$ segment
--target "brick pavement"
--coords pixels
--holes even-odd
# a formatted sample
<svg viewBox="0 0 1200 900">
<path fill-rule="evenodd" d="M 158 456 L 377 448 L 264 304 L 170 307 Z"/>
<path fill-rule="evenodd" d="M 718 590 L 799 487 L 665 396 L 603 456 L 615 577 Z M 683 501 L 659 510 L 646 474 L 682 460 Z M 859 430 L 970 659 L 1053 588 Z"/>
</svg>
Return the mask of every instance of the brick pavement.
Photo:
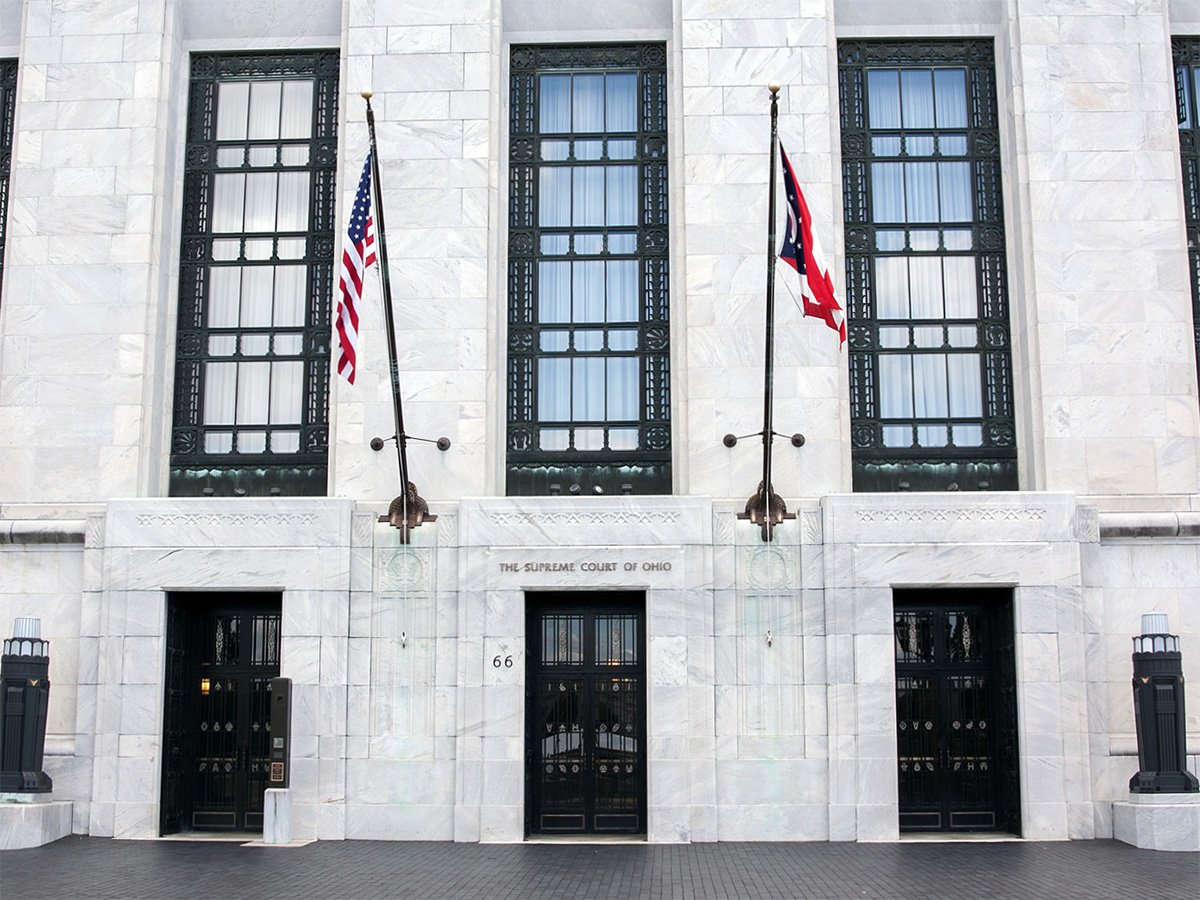
<svg viewBox="0 0 1200 900">
<path fill-rule="evenodd" d="M 1059 843 L 733 843 L 677 845 L 628 844 L 468 844 L 397 842 L 320 842 L 297 847 L 245 846 L 230 842 L 130 841 L 74 836 L 41 848 L 0 852 L 0 899 L 79 898 L 201 898 L 283 900 L 487 898 L 493 900 L 570 900 L 578 898 L 676 898 L 683 900 L 757 900 L 761 898 L 832 900 L 1074 900 L 1196 900 L 1200 895 L 1200 854 L 1145 852 L 1115 841 Z"/>
</svg>

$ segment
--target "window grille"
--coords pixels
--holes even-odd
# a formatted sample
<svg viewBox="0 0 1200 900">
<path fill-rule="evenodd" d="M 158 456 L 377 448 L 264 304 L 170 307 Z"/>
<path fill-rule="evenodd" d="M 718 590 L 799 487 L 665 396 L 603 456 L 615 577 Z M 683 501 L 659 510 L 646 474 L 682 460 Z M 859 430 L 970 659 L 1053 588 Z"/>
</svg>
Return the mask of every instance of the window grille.
<svg viewBox="0 0 1200 900">
<path fill-rule="evenodd" d="M 338 64 L 337 51 L 192 56 L 186 154 L 170 490 L 173 496 L 248 494 L 324 495 L 327 481 L 329 352 L 334 247 Z"/>
<path fill-rule="evenodd" d="M 848 41 L 839 43 L 839 59 L 852 432 L 853 483 L 855 491 L 937 490 L 1009 490 L 1018 488 L 1000 158 L 992 43 L 980 40 L 913 42 Z"/>
<path fill-rule="evenodd" d="M 665 48 L 655 45 L 512 47 L 509 235 L 507 493 L 513 495 L 559 493 L 667 493 L 671 491 L 667 223 L 667 149 Z"/>
<path fill-rule="evenodd" d="M 1172 42 L 1175 69 L 1176 89 L 1189 267 L 1192 294 L 1194 341 L 1198 370 L 1200 370 L 1200 37 L 1175 37 Z"/>
</svg>

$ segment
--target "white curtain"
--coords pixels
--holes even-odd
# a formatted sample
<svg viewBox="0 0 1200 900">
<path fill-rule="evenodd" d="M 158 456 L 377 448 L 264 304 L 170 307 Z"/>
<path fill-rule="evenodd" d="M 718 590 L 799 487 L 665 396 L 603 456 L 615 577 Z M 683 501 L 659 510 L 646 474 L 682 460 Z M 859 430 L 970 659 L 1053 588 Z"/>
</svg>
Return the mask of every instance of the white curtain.
<svg viewBox="0 0 1200 900">
<path fill-rule="evenodd" d="M 237 362 L 207 362 L 205 366 L 203 420 L 205 425 L 234 425 L 237 388 Z"/>
<path fill-rule="evenodd" d="M 304 266 L 284 266 L 274 267 L 274 304 L 272 324 L 278 327 L 299 327 L 305 324 L 307 304 L 306 299 L 306 270 Z"/>
<path fill-rule="evenodd" d="M 638 281 L 639 263 L 635 260 L 610 260 L 607 264 L 607 321 L 611 323 L 616 322 L 638 322 Z"/>
<path fill-rule="evenodd" d="M 565 227 L 571 223 L 571 181 L 572 169 L 565 167 L 542 167 L 539 171 L 539 226 L 544 227 Z"/>
<path fill-rule="evenodd" d="M 932 69 L 906 69 L 901 71 L 900 81 L 901 87 L 901 102 L 903 127 L 907 129 L 925 129 L 934 127 L 934 114 Z"/>
<path fill-rule="evenodd" d="M 573 76 L 573 91 L 572 130 L 577 133 L 582 132 L 602 132 L 604 128 L 604 86 L 605 78 L 603 74 L 581 74 Z"/>
<path fill-rule="evenodd" d="M 245 214 L 244 230 L 248 232 L 271 232 L 276 230 L 277 190 L 278 174 L 274 172 L 254 172 L 246 175 Z"/>
<path fill-rule="evenodd" d="M 539 79 L 539 131 L 543 133 L 565 133 L 570 131 L 570 99 L 571 75 L 542 75 Z"/>
<path fill-rule="evenodd" d="M 868 70 L 867 77 L 868 124 L 870 129 L 896 129 L 900 127 L 900 108 L 899 75 L 898 70 Z"/>
<path fill-rule="evenodd" d="M 605 263 L 599 259 L 594 261 L 577 261 L 573 263 L 572 320 L 577 323 L 601 323 L 605 321 Z"/>
<path fill-rule="evenodd" d="M 209 267 L 209 286 L 207 310 L 207 326 L 213 328 L 225 328 L 236 327 L 239 322 L 239 303 L 242 271 L 240 267 L 222 267 Z"/>
<path fill-rule="evenodd" d="M 571 418 L 575 421 L 602 421 L 606 418 L 605 403 L 605 361 L 603 357 L 576 357 L 571 360 L 573 377 Z"/>
<path fill-rule="evenodd" d="M 538 419 L 542 421 L 569 421 L 571 417 L 571 360 L 566 357 L 544 357 L 538 359 Z"/>
<path fill-rule="evenodd" d="M 264 361 L 238 362 L 238 374 L 236 412 L 236 423 L 240 425 L 266 425 L 269 420 L 269 411 L 271 363 Z"/>
<path fill-rule="evenodd" d="M 638 222 L 638 174 L 637 167 L 632 165 L 614 165 L 606 167 L 607 175 L 607 213 L 605 225 L 613 226 L 636 226 Z"/>
<path fill-rule="evenodd" d="M 216 136 L 217 141 L 232 140 L 244 140 L 246 136 L 250 86 L 248 82 L 223 82 L 218 85 Z"/>
<path fill-rule="evenodd" d="M 628 132 L 637 130 L 637 75 L 633 73 L 611 73 L 606 76 L 606 131 L 611 132 Z"/>
<path fill-rule="evenodd" d="M 935 69 L 934 78 L 936 99 L 935 104 L 936 124 L 939 129 L 954 128 L 967 128 L 968 122 L 965 77 L 965 69 Z"/>
<path fill-rule="evenodd" d="M 564 261 L 540 261 L 538 271 L 538 316 L 540 324 L 555 323 L 565 323 L 571 321 L 571 263 Z"/>
<path fill-rule="evenodd" d="M 306 172 L 286 172 L 278 174 L 278 207 L 276 227 L 278 231 L 308 231 L 310 174 Z"/>
<path fill-rule="evenodd" d="M 280 137 L 286 139 L 303 139 L 311 136 L 313 82 L 309 81 L 291 81 L 283 83 L 282 94 L 282 107 L 280 131 Z"/>
<path fill-rule="evenodd" d="M 281 82 L 255 82 L 251 84 L 248 136 L 249 140 L 277 140 L 280 133 Z"/>
<path fill-rule="evenodd" d="M 214 187 L 212 221 L 212 233 L 238 232 L 242 231 L 245 202 L 245 175 L 241 173 L 222 173 L 214 176 Z"/>
<path fill-rule="evenodd" d="M 271 363 L 271 389 L 269 419 L 270 424 L 277 425 L 299 424 L 301 420 L 303 393 L 304 363 L 298 359 L 294 361 L 279 361 Z"/>
<path fill-rule="evenodd" d="M 639 366 L 637 357 L 608 357 L 607 362 L 608 388 L 607 393 L 607 421 L 636 421 L 639 417 L 638 391 L 639 385 Z"/>
</svg>

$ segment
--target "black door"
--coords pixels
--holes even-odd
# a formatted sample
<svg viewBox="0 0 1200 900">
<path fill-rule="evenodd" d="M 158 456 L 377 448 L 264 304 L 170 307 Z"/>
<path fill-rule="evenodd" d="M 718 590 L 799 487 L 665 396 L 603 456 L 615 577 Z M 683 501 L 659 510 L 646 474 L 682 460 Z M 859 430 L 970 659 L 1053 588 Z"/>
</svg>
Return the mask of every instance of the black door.
<svg viewBox="0 0 1200 900">
<path fill-rule="evenodd" d="M 1011 591 L 979 588 L 974 590 L 896 591 L 894 620 L 897 704 L 898 780 L 901 831 L 1004 831 L 1020 833 Z"/>
<path fill-rule="evenodd" d="M 263 795 L 267 786 L 269 746 L 269 681 L 279 675 L 280 595 L 220 594 L 177 594 L 168 599 L 166 695 L 164 710 L 164 751 L 161 832 L 165 834 L 183 830 L 259 831 L 263 822 Z"/>
<path fill-rule="evenodd" d="M 528 598 L 527 635 L 527 834 L 608 833 L 646 833 L 645 673 L 644 595 L 639 593 L 530 594 Z"/>
</svg>

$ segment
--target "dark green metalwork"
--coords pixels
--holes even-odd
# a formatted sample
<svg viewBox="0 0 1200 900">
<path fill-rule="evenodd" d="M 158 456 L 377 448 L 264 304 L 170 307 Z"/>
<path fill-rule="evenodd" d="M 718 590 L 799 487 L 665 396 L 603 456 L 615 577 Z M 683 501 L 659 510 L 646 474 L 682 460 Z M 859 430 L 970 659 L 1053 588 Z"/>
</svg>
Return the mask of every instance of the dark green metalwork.
<svg viewBox="0 0 1200 900">
<path fill-rule="evenodd" d="M 0 64 L 0 286 L 3 282 L 3 267 L 6 231 L 8 198 L 10 190 L 11 159 L 15 141 L 15 114 L 18 61 L 14 59 L 1 59 Z"/>
<path fill-rule="evenodd" d="M 991 40 L 929 40 L 913 41 L 843 41 L 839 43 L 839 85 L 841 113 L 853 481 L 855 491 L 952 490 L 1016 490 L 1018 481 L 1002 193 L 993 46 Z M 953 69 L 965 71 L 967 126 L 953 128 L 953 137 L 938 127 L 919 128 L 920 138 L 935 149 L 918 154 L 922 162 L 945 160 L 970 163 L 971 220 L 954 222 L 953 227 L 937 218 L 880 225 L 873 220 L 872 165 L 908 162 L 915 137 L 913 127 L 871 128 L 867 76 L 871 69 Z M 940 258 L 966 257 L 975 260 L 978 317 L 881 319 L 877 306 L 876 261 L 879 257 L 917 258 L 935 253 Z M 954 356 L 966 352 L 979 358 L 980 415 L 935 415 L 888 419 L 881 414 L 881 360 L 889 354 Z M 906 346 L 881 342 L 881 323 L 892 336 L 907 328 Z M 932 243 L 936 234 L 936 246 L 914 247 L 914 235 Z M 976 436 L 955 445 L 955 431 Z M 923 433 L 946 434 L 944 442 L 922 437 Z M 930 337 L 931 328 L 942 329 L 935 343 Z M 945 152 L 950 138 L 956 143 L 952 155 Z M 910 428 L 908 440 L 896 438 Z M 963 334 L 973 335 L 965 348 Z"/>
<path fill-rule="evenodd" d="M 1176 37 L 1171 40 L 1175 70 L 1185 215 L 1189 268 L 1193 305 L 1193 325 L 1195 350 L 1198 370 L 1200 370 L 1200 100 L 1197 96 L 1200 70 L 1200 37 Z"/>
<path fill-rule="evenodd" d="M 331 305 L 334 287 L 335 222 L 339 52 L 317 51 L 192 55 L 189 95 L 170 477 L 171 496 L 284 495 L 323 495 L 327 492 L 328 406 Z M 204 422 L 205 366 L 210 360 L 210 337 L 238 339 L 237 361 L 246 340 L 271 341 L 271 361 L 292 360 L 303 363 L 302 421 L 285 429 L 299 434 L 298 449 L 272 452 L 272 425 L 254 424 L 253 431 L 267 433 L 262 451 L 236 452 L 239 425 L 210 426 Z M 279 264 L 281 240 L 304 241 L 303 254 L 286 256 L 286 262 L 305 267 L 306 314 L 303 326 L 288 329 L 302 336 L 298 346 L 279 346 L 279 329 L 271 326 L 215 330 L 208 325 L 209 273 L 223 264 L 246 268 Z M 309 173 L 307 228 L 296 232 L 213 233 L 216 173 L 239 170 L 228 158 L 240 150 L 245 151 L 243 170 Z M 217 140 L 218 86 L 227 82 L 291 81 L 312 79 L 312 128 L 307 138 Z M 229 452 L 206 450 L 206 435 L 218 431 L 234 434 Z M 269 256 L 247 255 L 248 240 L 273 239 Z M 275 164 L 267 167 L 252 159 L 251 152 L 275 147 Z M 215 241 L 240 243 L 234 255 L 213 252 Z M 289 150 L 304 161 L 284 159 Z"/>
<path fill-rule="evenodd" d="M 510 71 L 510 163 L 508 277 L 508 333 L 506 491 L 509 495 L 604 493 L 660 494 L 672 491 L 669 352 L 666 52 L 662 44 L 513 46 Z M 543 258 L 543 231 L 539 224 L 539 173 L 550 167 L 609 166 L 614 158 L 638 166 L 639 206 L 637 226 L 620 229 L 636 236 L 636 250 L 611 246 L 613 228 L 574 226 L 552 229 L 570 233 L 571 250 L 551 257 L 557 261 L 637 259 L 639 266 L 639 317 L 622 330 L 636 333 L 636 350 L 613 348 L 611 322 L 589 326 L 606 334 L 601 349 L 585 351 L 592 358 L 637 357 L 639 368 L 639 419 L 626 421 L 540 421 L 538 414 L 538 360 L 542 355 L 543 324 L 538 317 L 538 264 Z M 637 132 L 588 132 L 588 142 L 603 141 L 604 151 L 598 158 L 577 153 L 579 134 L 557 131 L 552 137 L 570 147 L 564 159 L 544 159 L 538 111 L 540 75 L 612 72 L 637 74 Z M 609 444 L 613 428 L 637 429 L 636 447 L 616 450 Z M 576 439 L 580 427 L 603 430 L 600 449 L 578 449 Z M 547 425 L 569 435 L 567 449 L 542 448 L 542 433 Z M 635 139 L 637 148 L 631 156 L 610 157 L 610 141 Z M 572 331 L 570 349 L 559 357 L 578 358 L 575 326 L 556 322 L 552 331 Z M 602 242 L 600 252 L 583 254 L 575 252 L 581 236 Z"/>
</svg>

